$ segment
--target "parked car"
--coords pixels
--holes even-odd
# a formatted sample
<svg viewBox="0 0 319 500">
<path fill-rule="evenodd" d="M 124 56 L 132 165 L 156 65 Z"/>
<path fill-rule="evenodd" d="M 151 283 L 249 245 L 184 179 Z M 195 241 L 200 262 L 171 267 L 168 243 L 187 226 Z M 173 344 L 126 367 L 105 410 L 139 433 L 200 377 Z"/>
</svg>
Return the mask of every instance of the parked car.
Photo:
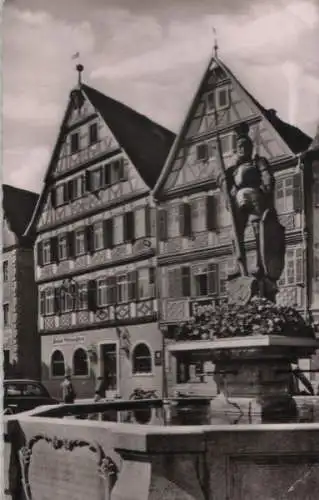
<svg viewBox="0 0 319 500">
<path fill-rule="evenodd" d="M 58 404 L 59 401 L 51 397 L 47 390 L 40 382 L 26 379 L 8 379 L 3 381 L 4 395 L 4 402 L 3 406 L 5 414 L 11 414 L 30 410 L 38 406 L 47 405 Z"/>
</svg>

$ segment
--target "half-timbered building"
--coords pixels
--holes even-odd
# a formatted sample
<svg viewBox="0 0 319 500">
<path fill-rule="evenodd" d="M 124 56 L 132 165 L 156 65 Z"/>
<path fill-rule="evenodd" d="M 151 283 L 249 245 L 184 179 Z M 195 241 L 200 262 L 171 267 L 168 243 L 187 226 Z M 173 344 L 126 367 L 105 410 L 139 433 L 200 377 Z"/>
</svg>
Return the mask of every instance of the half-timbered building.
<svg viewBox="0 0 319 500">
<path fill-rule="evenodd" d="M 226 296 L 228 275 L 237 270 L 232 248 L 232 231 L 230 215 L 216 182 L 219 172 L 215 156 L 217 131 L 220 137 L 224 161 L 226 168 L 234 163 L 235 143 L 234 128 L 243 122 L 248 123 L 255 150 L 254 154 L 267 158 L 276 179 L 276 206 L 280 220 L 286 229 L 286 264 L 279 283 L 278 303 L 291 305 L 303 311 L 307 300 L 304 272 L 303 213 L 301 175 L 296 169 L 298 161 L 297 154 L 307 148 L 312 140 L 297 128 L 282 121 L 273 109 L 266 109 L 251 95 L 218 57 L 214 55 L 210 60 L 178 134 L 154 191 L 158 206 L 158 276 L 161 300 L 160 325 L 167 339 L 167 351 L 174 354 L 167 357 L 167 386 L 193 392 L 201 381 L 200 391 L 213 392 L 212 365 L 208 362 L 202 363 L 194 358 L 194 352 L 200 348 L 200 340 L 176 341 L 179 324 L 193 316 L 199 308 L 212 307 Z M 245 241 L 248 258 L 254 247 L 252 228 L 247 227 Z"/>
<path fill-rule="evenodd" d="M 137 388 L 154 388 L 159 394 L 161 387 L 162 336 L 158 329 L 155 273 L 156 215 L 150 191 L 157 180 L 174 138 L 174 134 L 123 104 L 82 83 L 79 76 L 79 83 L 71 92 L 63 121 L 45 178 L 42 193 L 30 227 L 36 226 L 37 235 L 35 248 L 36 274 L 39 296 L 38 326 L 41 339 L 42 379 L 53 394 L 57 394 L 64 374 L 70 373 L 78 397 L 92 397 L 97 376 L 103 376 L 106 384 L 106 394 L 127 397 Z M 78 66 L 79 75 L 84 67 Z"/>
</svg>

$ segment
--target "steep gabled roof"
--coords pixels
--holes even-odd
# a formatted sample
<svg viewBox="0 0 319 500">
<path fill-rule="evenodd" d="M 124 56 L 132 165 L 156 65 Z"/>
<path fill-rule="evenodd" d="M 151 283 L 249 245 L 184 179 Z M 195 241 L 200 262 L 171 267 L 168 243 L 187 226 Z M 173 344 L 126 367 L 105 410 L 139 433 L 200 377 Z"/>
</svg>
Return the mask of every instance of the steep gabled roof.
<svg viewBox="0 0 319 500">
<path fill-rule="evenodd" d="M 311 138 L 298 128 L 287 123 L 281 120 L 273 109 L 266 109 L 248 92 L 223 62 L 215 56 L 210 56 L 209 60 L 192 101 L 182 126 L 177 136 L 157 182 L 152 193 L 155 195 L 158 193 L 164 184 L 170 171 L 171 166 L 174 161 L 190 119 L 194 110 L 195 110 L 204 84 L 205 84 L 208 73 L 213 64 L 217 65 L 223 70 L 234 85 L 242 90 L 242 91 L 257 109 L 255 110 L 261 113 L 264 119 L 268 121 L 286 144 L 291 152 L 292 156 L 306 150 L 311 143 Z"/>
<path fill-rule="evenodd" d="M 84 92 L 92 104 L 99 112 L 111 130 L 115 137 L 128 155 L 139 172 L 146 184 L 152 189 L 155 185 L 170 149 L 175 138 L 175 134 L 141 114 L 122 103 L 104 95 L 100 92 L 86 85 L 82 85 Z"/>
<path fill-rule="evenodd" d="M 82 83 L 80 88 L 95 109 L 100 114 L 111 131 L 132 162 L 146 184 L 151 189 L 155 186 L 168 154 L 176 136 L 173 132 L 158 124 L 124 104 L 103 94 L 99 91 Z M 72 90 L 69 96 L 69 103 L 65 112 L 56 142 L 47 171 L 45 175 L 44 186 L 39 199 L 32 218 L 29 225 L 26 229 L 25 234 L 29 234 L 37 221 L 50 180 L 51 173 L 59 150 L 60 144 L 65 134 L 67 119 L 70 114 Z"/>
<path fill-rule="evenodd" d="M 11 185 L 3 184 L 2 188 L 3 192 L 3 196 L 2 201 L 4 216 L 6 219 L 10 228 L 19 240 L 21 239 L 31 219 L 39 197 L 39 194 L 12 186 Z"/>
</svg>

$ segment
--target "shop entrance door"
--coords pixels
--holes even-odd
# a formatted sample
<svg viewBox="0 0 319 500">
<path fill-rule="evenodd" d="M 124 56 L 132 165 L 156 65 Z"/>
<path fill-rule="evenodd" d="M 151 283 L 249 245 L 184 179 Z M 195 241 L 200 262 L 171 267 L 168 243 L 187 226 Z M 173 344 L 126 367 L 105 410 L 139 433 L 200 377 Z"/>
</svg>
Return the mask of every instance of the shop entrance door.
<svg viewBox="0 0 319 500">
<path fill-rule="evenodd" d="M 117 354 L 117 343 L 109 343 L 101 345 L 102 363 L 102 375 L 104 379 L 107 394 L 116 393 L 118 389 L 118 377 Z"/>
</svg>

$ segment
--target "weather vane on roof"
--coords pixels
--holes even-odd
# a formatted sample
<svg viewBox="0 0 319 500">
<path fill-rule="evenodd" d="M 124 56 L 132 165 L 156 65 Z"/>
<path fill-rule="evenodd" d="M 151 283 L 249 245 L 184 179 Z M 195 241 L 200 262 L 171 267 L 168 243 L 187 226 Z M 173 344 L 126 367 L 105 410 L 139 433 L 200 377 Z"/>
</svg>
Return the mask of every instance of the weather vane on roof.
<svg viewBox="0 0 319 500">
<path fill-rule="evenodd" d="M 81 80 L 82 74 L 84 67 L 82 64 L 77 64 L 76 69 L 78 72 L 78 83 L 80 87 L 82 82 Z M 79 59 L 80 57 L 80 52 L 76 52 L 76 53 L 72 55 L 72 60 Z"/>
<path fill-rule="evenodd" d="M 218 55 L 218 49 L 219 49 L 218 45 L 217 32 L 215 28 L 216 27 L 212 27 L 212 29 L 214 36 L 214 55 L 217 59 Z"/>
</svg>

